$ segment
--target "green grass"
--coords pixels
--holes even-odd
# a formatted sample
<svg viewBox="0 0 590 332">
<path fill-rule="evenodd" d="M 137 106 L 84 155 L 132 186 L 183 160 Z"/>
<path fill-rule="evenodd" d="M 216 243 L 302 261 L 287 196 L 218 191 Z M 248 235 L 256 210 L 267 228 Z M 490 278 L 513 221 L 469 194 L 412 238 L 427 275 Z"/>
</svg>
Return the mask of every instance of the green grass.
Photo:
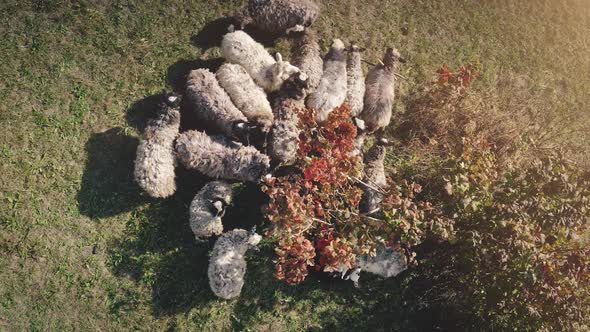
<svg viewBox="0 0 590 332">
<path fill-rule="evenodd" d="M 231 301 L 217 300 L 208 288 L 206 273 L 208 247 L 195 245 L 188 226 L 188 203 L 203 179 L 186 175 L 177 196 L 161 201 L 147 198 L 132 181 L 132 169 L 142 115 L 158 93 L 176 83 L 181 72 L 220 54 L 215 48 L 206 54 L 190 41 L 206 24 L 237 9 L 242 1 L 127 1 L 7 0 L 0 3 L 0 299 L 0 330 L 121 330 L 125 329 L 232 330 L 372 329 L 393 330 L 409 326 L 420 327 L 419 321 L 406 314 L 399 296 L 401 280 L 378 281 L 364 275 L 360 290 L 343 283 L 321 281 L 312 276 L 301 286 L 293 287 L 272 279 L 272 249 L 267 245 L 251 258 L 242 298 Z M 326 47 L 334 36 L 356 41 L 369 49 L 365 58 L 375 62 L 386 46 L 395 45 L 411 62 L 400 72 L 409 79 L 399 86 L 396 109 L 403 111 L 403 96 L 428 79 L 443 62 L 455 67 L 465 62 L 480 62 L 484 69 L 476 90 L 497 90 L 501 98 L 509 98 L 513 90 L 497 88 L 506 80 L 517 81 L 543 108 L 534 110 L 542 123 L 563 124 L 559 141 L 581 151 L 589 142 L 590 70 L 590 5 L 581 0 L 531 2 L 446 0 L 350 1 L 324 0 L 324 13 L 316 25 Z M 255 190 L 243 188 L 243 199 L 233 211 L 249 225 L 262 220 L 248 203 Z M 277 47 L 285 52 L 289 43 L 281 39 Z"/>
</svg>

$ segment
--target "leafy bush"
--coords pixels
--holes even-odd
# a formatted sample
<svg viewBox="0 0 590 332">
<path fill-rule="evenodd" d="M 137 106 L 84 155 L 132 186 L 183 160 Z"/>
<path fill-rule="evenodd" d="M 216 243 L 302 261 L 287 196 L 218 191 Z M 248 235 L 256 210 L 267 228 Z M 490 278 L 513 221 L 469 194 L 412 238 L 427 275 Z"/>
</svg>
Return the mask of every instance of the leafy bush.
<svg viewBox="0 0 590 332">
<path fill-rule="evenodd" d="M 466 65 L 461 67 L 454 73 L 445 65 L 437 71 L 436 79 L 422 87 L 406 98 L 406 112 L 400 115 L 400 124 L 392 133 L 400 141 L 402 149 L 416 156 L 424 158 L 426 164 L 452 153 L 457 153 L 461 148 L 461 137 L 467 137 L 475 141 L 479 140 L 487 142 L 501 162 L 516 163 L 522 157 L 515 154 L 521 150 L 525 135 L 537 132 L 538 128 L 532 120 L 533 112 L 527 107 L 513 105 L 523 100 L 516 101 L 509 105 L 510 109 L 505 109 L 507 105 L 502 105 L 501 98 L 492 92 L 472 92 L 469 88 L 479 75 L 480 65 Z"/>
<path fill-rule="evenodd" d="M 280 177 L 266 179 L 263 190 L 270 198 L 264 210 L 270 222 L 267 234 L 277 241 L 275 277 L 293 284 L 304 281 L 310 267 L 327 272 L 342 271 L 353 267 L 358 255 L 375 254 L 377 247 L 383 245 L 405 251 L 409 258 L 414 257 L 410 248 L 423 240 L 434 223 L 427 218 L 436 214 L 430 203 L 415 201 L 415 194 L 420 189 L 418 185 L 404 182 L 393 186 L 386 192 L 383 209 L 378 218 L 359 214 L 359 204 L 362 194 L 358 184 L 362 174 L 360 157 L 351 157 L 357 130 L 349 118 L 349 107 L 345 105 L 334 110 L 326 123 L 316 124 L 314 110 L 302 110 L 300 114 L 301 135 L 296 168 L 299 172 Z"/>
<path fill-rule="evenodd" d="M 582 173 L 560 153 L 538 160 L 525 169 L 502 170 L 488 146 L 465 141 L 462 155 L 448 159 L 440 174 L 446 181 L 444 197 L 440 197 L 446 213 L 455 216 L 455 235 L 452 243 L 431 251 L 419 270 L 422 288 L 424 279 L 429 279 L 431 285 L 421 297 L 424 305 L 440 308 L 448 307 L 447 301 L 469 315 L 474 327 L 492 324 L 496 329 L 551 330 L 573 329 L 575 324 L 587 324 L 590 313 L 590 247 L 579 240 L 588 230 L 590 211 L 590 176 Z"/>
<path fill-rule="evenodd" d="M 463 79 L 466 68 L 453 75 L 444 68 L 439 71 L 440 80 L 429 87 L 414 110 L 425 114 L 405 114 L 419 143 L 403 148 L 407 154 L 420 155 L 425 150 L 435 156 L 429 160 L 427 174 L 418 174 L 427 185 L 421 195 L 440 207 L 439 219 L 452 218 L 454 227 L 448 242 L 428 242 L 419 248 L 418 266 L 412 273 L 406 297 L 418 312 L 434 311 L 440 314 L 437 324 L 446 323 L 448 328 L 480 329 L 485 326 L 495 330 L 568 330 L 588 328 L 590 313 L 590 252 L 588 242 L 581 239 L 588 233 L 590 213 L 590 174 L 584 173 L 562 153 L 554 151 L 513 162 L 522 147 L 513 144 L 526 134 L 535 142 L 535 136 L 524 127 L 519 128 L 519 120 L 484 112 L 476 119 L 464 106 L 469 94 Z M 415 176 L 400 169 L 401 178 Z M 409 136 L 399 135 L 403 142 L 409 143 Z"/>
<path fill-rule="evenodd" d="M 351 156 L 356 130 L 349 118 L 349 107 L 343 106 L 334 110 L 325 124 L 316 124 L 313 110 L 300 110 L 300 145 L 294 172 L 283 176 L 267 178 L 263 190 L 270 198 L 263 210 L 271 223 L 266 234 L 276 240 L 275 276 L 292 284 L 303 282 L 312 267 L 325 272 L 341 271 L 352 267 L 359 255 L 371 255 L 382 245 L 402 251 L 414 266 L 405 280 L 404 302 L 421 316 L 420 321 L 426 325 L 425 313 L 440 315 L 434 324 L 447 329 L 542 330 L 571 330 L 588 328 L 590 313 L 590 249 L 583 237 L 589 235 L 590 201 L 590 173 L 584 173 L 562 153 L 531 154 L 514 162 L 528 142 L 536 141 L 535 131 L 519 124 L 520 119 L 484 109 L 469 108 L 467 100 L 477 99 L 467 89 L 477 75 L 474 67 L 464 66 L 455 75 L 445 67 L 438 72 L 439 78 L 419 95 L 408 108 L 396 137 L 400 143 L 387 188 L 381 188 L 384 199 L 380 210 L 370 216 L 358 214 L 358 205 L 363 193 L 358 185 L 362 176 L 361 158 Z M 430 157 L 421 165 L 403 159 L 426 155 Z"/>
</svg>

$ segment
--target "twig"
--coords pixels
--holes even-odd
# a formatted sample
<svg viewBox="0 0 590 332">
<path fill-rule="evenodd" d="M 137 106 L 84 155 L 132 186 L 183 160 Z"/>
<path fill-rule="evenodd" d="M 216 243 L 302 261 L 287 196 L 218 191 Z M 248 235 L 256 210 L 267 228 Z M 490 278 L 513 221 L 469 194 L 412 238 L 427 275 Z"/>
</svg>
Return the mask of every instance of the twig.
<svg viewBox="0 0 590 332">
<path fill-rule="evenodd" d="M 363 181 L 355 177 L 348 176 L 347 175 L 348 179 L 356 181 L 368 187 L 369 188 L 374 190 L 382 194 L 386 195 L 387 193 L 382 189 L 378 188 Z"/>
<path fill-rule="evenodd" d="M 402 79 L 407 80 L 409 80 L 407 78 L 397 73 L 394 73 L 395 76 Z"/>
<path fill-rule="evenodd" d="M 316 218 L 312 218 L 312 220 L 318 222 L 328 225 L 332 226 L 333 225 L 323 220 Z"/>
<path fill-rule="evenodd" d="M 373 221 L 384 222 L 385 220 L 380 219 L 369 216 L 367 213 L 358 213 L 351 211 L 349 212 L 353 215 L 362 217 Z M 331 211 L 337 211 L 335 210 L 328 210 L 328 212 Z"/>
<path fill-rule="evenodd" d="M 394 77 L 395 76 L 402 79 L 407 80 L 409 80 L 406 77 L 397 73 L 394 73 Z M 375 66 L 376 64 L 370 62 L 363 59 L 362 61 L 372 66 Z M 379 63 L 384 66 L 385 66 L 384 63 L 380 60 L 379 59 Z"/>
</svg>

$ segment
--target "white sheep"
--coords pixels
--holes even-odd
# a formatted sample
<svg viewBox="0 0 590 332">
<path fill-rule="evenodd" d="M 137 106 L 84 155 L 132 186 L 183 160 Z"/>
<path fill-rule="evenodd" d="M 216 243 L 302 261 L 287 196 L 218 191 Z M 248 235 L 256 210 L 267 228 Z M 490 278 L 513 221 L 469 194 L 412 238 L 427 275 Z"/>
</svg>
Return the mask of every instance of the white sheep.
<svg viewBox="0 0 590 332">
<path fill-rule="evenodd" d="M 314 31 L 308 29 L 303 32 L 296 35 L 295 42 L 292 49 L 293 54 L 292 59 L 293 65 L 299 68 L 301 72 L 305 73 L 308 77 L 309 91 L 314 91 L 317 87 L 321 79 L 323 72 L 323 66 L 324 64 L 317 35 Z"/>
<path fill-rule="evenodd" d="M 176 190 L 175 175 L 175 171 L 176 161 L 174 153 L 174 140 L 178 136 L 180 124 L 180 119 L 179 104 L 180 98 L 176 95 L 169 95 L 161 106 L 161 110 L 155 119 L 150 120 L 144 132 L 144 137 L 137 149 L 134 172 L 135 179 L 141 188 L 147 192 L 150 196 L 161 198 L 168 197 L 174 194 Z"/>
<path fill-rule="evenodd" d="M 364 182 L 361 186 L 363 190 L 363 194 L 360 202 L 359 209 L 361 213 L 370 214 L 378 211 L 384 196 L 383 193 L 387 185 L 387 181 L 384 168 L 384 162 L 387 150 L 386 146 L 390 143 L 385 139 L 380 139 L 368 150 L 364 157 L 364 170 L 365 174 L 364 178 Z"/>
<path fill-rule="evenodd" d="M 186 95 L 199 119 L 204 122 L 206 126 L 231 138 L 244 142 L 248 141 L 249 124 L 247 122 L 247 118 L 237 109 L 224 89 L 219 84 L 215 75 L 206 69 L 199 69 L 189 72 L 186 90 Z"/>
<path fill-rule="evenodd" d="M 275 115 L 275 120 L 267 143 L 267 151 L 273 162 L 273 166 L 284 165 L 290 164 L 295 160 L 298 149 L 300 132 L 298 111 L 305 108 L 304 101 L 308 87 L 304 73 L 299 73 L 300 78 L 292 77 L 286 81 L 282 90 L 275 97 L 273 104 L 273 111 Z"/>
<path fill-rule="evenodd" d="M 243 9 L 238 17 L 243 29 L 247 24 L 251 24 L 262 31 L 270 34 L 281 35 L 293 31 L 300 31 L 313 24 L 320 14 L 320 8 L 314 1 L 308 0 L 249 0 L 247 5 Z"/>
<path fill-rule="evenodd" d="M 394 67 L 396 62 L 406 62 L 400 55 L 398 51 L 392 48 L 388 48 L 381 64 L 375 65 L 369 72 L 366 79 L 366 85 L 363 110 L 359 117 L 364 120 L 367 127 L 367 131 L 371 133 L 384 128 L 389 125 L 391 119 L 393 103 L 395 95 L 394 86 Z"/>
<path fill-rule="evenodd" d="M 214 235 L 220 235 L 223 231 L 222 218 L 225 212 L 225 208 L 231 204 L 233 192 L 231 187 L 228 183 L 220 181 L 213 181 L 206 184 L 195 196 L 190 205 L 189 216 L 190 227 L 198 241 L 208 238 Z"/>
<path fill-rule="evenodd" d="M 256 84 L 247 72 L 242 66 L 237 64 L 226 63 L 217 70 L 216 76 L 220 84 L 228 94 L 235 105 L 244 115 L 250 122 L 256 123 L 263 133 L 267 133 L 271 128 L 273 121 L 273 115 L 271 106 L 263 89 Z"/>
<path fill-rule="evenodd" d="M 261 239 L 261 235 L 241 229 L 236 229 L 221 235 L 216 242 L 210 256 L 208 271 L 209 284 L 211 289 L 216 296 L 225 299 L 231 299 L 239 296 L 244 284 L 244 278 L 247 266 L 245 255 L 248 250 L 257 246 Z"/>
<path fill-rule="evenodd" d="M 306 106 L 317 110 L 316 120 L 321 123 L 326 120 L 333 109 L 340 106 L 346 100 L 347 92 L 346 54 L 344 44 L 341 40 L 335 39 L 332 44 L 330 50 L 326 56 L 324 63 L 323 74 L 317 89 L 308 96 Z"/>
<path fill-rule="evenodd" d="M 228 62 L 241 65 L 247 71 L 257 84 L 263 88 L 266 92 L 271 92 L 278 91 L 281 87 L 284 81 L 300 70 L 288 62 L 282 60 L 280 53 L 276 53 L 276 60 L 272 57 L 264 47 L 243 31 L 234 31 L 226 34 L 223 38 L 221 45 L 223 55 Z"/>
<path fill-rule="evenodd" d="M 269 157 L 261 153 L 253 147 L 234 142 L 222 136 L 210 136 L 200 131 L 192 130 L 180 134 L 176 142 L 176 150 L 179 159 L 185 167 L 196 170 L 207 176 L 218 179 L 257 182 L 269 167 Z"/>
<path fill-rule="evenodd" d="M 365 49 L 359 48 L 356 44 L 352 44 L 348 50 L 347 67 L 347 94 L 346 101 L 349 105 L 351 109 L 351 116 L 356 117 L 363 111 L 363 100 L 365 93 L 365 81 L 361 63 L 362 59 L 361 54 Z"/>
</svg>

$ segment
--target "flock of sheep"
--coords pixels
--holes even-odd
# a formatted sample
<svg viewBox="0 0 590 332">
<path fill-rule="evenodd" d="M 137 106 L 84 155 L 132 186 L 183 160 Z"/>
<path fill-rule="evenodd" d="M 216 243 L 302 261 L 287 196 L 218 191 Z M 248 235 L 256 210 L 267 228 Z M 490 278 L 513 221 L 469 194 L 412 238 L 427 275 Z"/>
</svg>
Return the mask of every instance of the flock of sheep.
<svg viewBox="0 0 590 332">
<path fill-rule="evenodd" d="M 310 0 L 250 0 L 237 17 L 239 24 L 230 26 L 221 43 L 221 49 L 226 62 L 214 73 L 206 69 L 195 69 L 188 74 L 185 95 L 168 94 L 156 118 L 149 121 L 137 151 L 134 176 L 137 182 L 150 196 L 162 198 L 172 196 L 176 190 L 175 167 L 178 161 L 185 167 L 214 179 L 198 192 L 190 205 L 190 226 L 197 240 L 204 240 L 219 235 L 212 251 L 208 271 L 210 287 L 217 296 L 227 299 L 239 296 L 243 285 L 246 268 L 245 254 L 248 249 L 257 245 L 261 238 L 256 232 L 237 229 L 224 233 L 222 220 L 226 207 L 232 203 L 232 189 L 230 182 L 257 182 L 280 166 L 289 165 L 296 157 L 299 135 L 297 110 L 306 107 L 316 109 L 318 123 L 326 120 L 331 111 L 345 102 L 349 104 L 358 127 L 357 154 L 361 154 L 365 137 L 386 127 L 390 121 L 394 96 L 394 63 L 404 61 L 395 49 L 387 49 L 383 61 L 372 67 L 365 80 L 361 66 L 361 49 L 354 44 L 347 48 L 341 40 L 335 38 L 326 56 L 322 55 L 317 36 L 309 27 L 318 18 L 320 10 L 317 4 Z M 362 213 L 371 213 L 377 210 L 382 198 L 382 189 L 385 185 L 384 161 L 387 142 L 379 138 L 364 156 L 365 167 L 364 194 L 360 207 Z M 359 267 L 348 275 L 356 282 L 360 269 L 387 277 L 398 273 L 405 268 L 405 262 L 397 253 L 383 249 L 376 257 L 361 257 L 358 262 Z M 259 43 L 242 30 L 247 24 L 274 35 L 280 34 L 295 38 L 292 63 L 285 61 L 279 53 L 274 57 Z M 185 98 L 191 106 L 191 110 L 208 131 L 191 130 L 180 133 L 180 98 Z M 264 137 L 263 144 L 250 144 L 255 137 Z"/>
</svg>

